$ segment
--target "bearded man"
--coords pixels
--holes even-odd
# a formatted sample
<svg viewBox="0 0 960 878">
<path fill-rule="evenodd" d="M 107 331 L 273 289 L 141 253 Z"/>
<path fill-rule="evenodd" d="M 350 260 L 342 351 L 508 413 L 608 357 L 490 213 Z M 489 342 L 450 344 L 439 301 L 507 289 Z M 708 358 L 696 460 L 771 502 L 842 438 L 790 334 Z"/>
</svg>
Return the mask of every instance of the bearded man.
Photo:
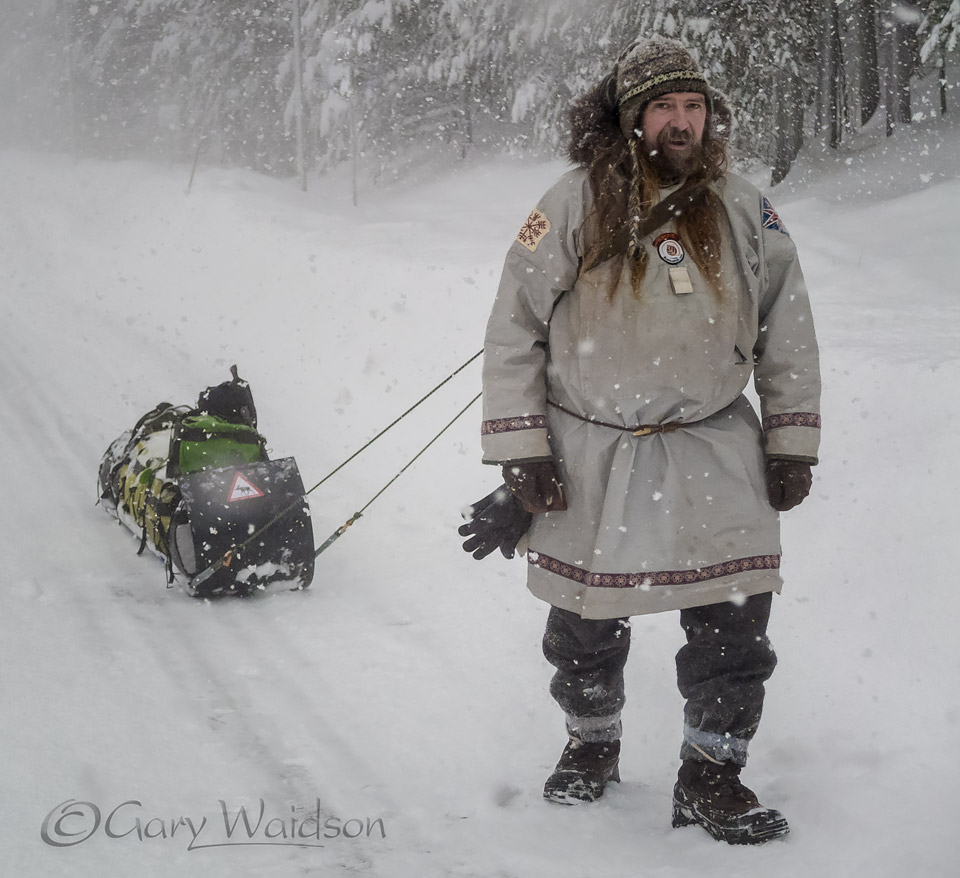
<svg viewBox="0 0 960 878">
<path fill-rule="evenodd" d="M 681 762 L 673 800 L 673 826 L 700 824 L 718 840 L 750 844 L 784 836 L 789 828 L 780 812 L 763 806 L 739 778 L 760 719 L 764 689 L 777 661 L 766 634 L 773 593 L 781 590 L 779 514 L 805 499 L 817 459 L 820 425 L 818 352 L 808 299 L 794 244 L 769 201 L 752 185 L 727 170 L 728 109 L 682 44 L 657 38 L 634 43 L 621 55 L 610 74 L 573 106 L 570 157 L 579 167 L 560 178 L 531 213 L 508 254 L 485 338 L 483 462 L 502 466 L 505 486 L 476 505 L 464 548 L 481 557 L 498 547 L 509 557 L 527 525 L 528 588 L 551 606 L 543 642 L 544 654 L 556 670 L 549 689 L 565 713 L 568 742 L 543 791 L 546 799 L 564 804 L 594 801 L 609 781 L 618 781 L 625 664 L 633 615 L 678 609 L 687 641 L 676 657 L 678 685 L 685 702 Z M 762 418 L 741 393 L 753 373 Z"/>
</svg>

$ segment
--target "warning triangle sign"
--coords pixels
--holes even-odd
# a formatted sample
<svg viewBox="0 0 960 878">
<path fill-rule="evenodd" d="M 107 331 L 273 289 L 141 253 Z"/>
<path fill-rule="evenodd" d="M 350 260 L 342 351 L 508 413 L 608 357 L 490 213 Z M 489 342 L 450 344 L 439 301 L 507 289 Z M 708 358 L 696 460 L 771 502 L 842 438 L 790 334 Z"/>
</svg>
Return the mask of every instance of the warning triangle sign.
<svg viewBox="0 0 960 878">
<path fill-rule="evenodd" d="M 228 495 L 227 502 L 233 502 L 241 500 L 256 498 L 264 496 L 264 492 L 258 488 L 246 477 L 242 473 L 237 473 L 234 479 Z"/>
</svg>

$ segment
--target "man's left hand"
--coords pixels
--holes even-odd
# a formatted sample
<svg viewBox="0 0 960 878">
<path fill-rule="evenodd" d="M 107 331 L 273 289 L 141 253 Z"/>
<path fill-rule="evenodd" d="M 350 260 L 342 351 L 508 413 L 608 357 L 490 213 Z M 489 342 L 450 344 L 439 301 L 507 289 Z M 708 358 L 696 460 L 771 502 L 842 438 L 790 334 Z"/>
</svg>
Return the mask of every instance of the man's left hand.
<svg viewBox="0 0 960 878">
<path fill-rule="evenodd" d="M 782 512 L 789 510 L 800 504 L 809 494 L 812 483 L 811 465 L 798 461 L 779 459 L 769 459 L 766 463 L 766 482 L 769 501 L 775 510 Z"/>
<path fill-rule="evenodd" d="M 461 536 L 467 537 L 462 546 L 464 550 L 472 554 L 475 559 L 481 560 L 498 548 L 506 559 L 513 559 L 518 542 L 528 529 L 532 520 L 532 515 L 523 509 L 519 499 L 504 485 L 482 499 L 471 505 L 467 523 L 461 526 L 458 531 Z"/>
</svg>

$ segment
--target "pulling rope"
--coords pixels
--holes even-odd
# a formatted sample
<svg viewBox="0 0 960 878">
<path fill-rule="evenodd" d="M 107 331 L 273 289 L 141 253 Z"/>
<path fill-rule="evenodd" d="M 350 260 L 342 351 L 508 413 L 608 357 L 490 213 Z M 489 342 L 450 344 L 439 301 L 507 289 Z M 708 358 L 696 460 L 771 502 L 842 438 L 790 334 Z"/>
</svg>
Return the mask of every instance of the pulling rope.
<svg viewBox="0 0 960 878">
<path fill-rule="evenodd" d="M 377 434 L 353 454 L 345 460 L 305 493 L 305 496 L 310 494 L 365 450 L 409 414 L 480 356 L 484 352 L 481 350 L 476 353 L 431 390 Z"/>
<path fill-rule="evenodd" d="M 224 566 L 229 566 L 235 553 L 239 552 L 299 506 L 307 496 L 318 488 L 375 442 L 475 360 L 483 353 L 482 349 L 471 357 L 340 464 L 304 493 L 303 498 L 299 498 L 281 511 L 269 521 L 237 546 L 231 548 L 217 561 L 200 572 L 190 580 L 190 585 L 195 588 L 208 579 Z M 334 532 L 316 551 L 314 557 L 317 557 L 347 530 L 380 495 L 391 485 L 454 423 L 458 420 L 482 394 L 478 394 L 445 426 L 371 499 L 343 525 Z"/>
<path fill-rule="evenodd" d="M 392 479 L 379 490 L 359 511 L 355 513 L 322 544 L 313 557 L 317 557 L 342 535 L 356 520 L 360 518 L 369 506 L 377 499 L 451 426 L 479 399 L 481 394 L 478 394 L 418 452 L 409 462 L 394 475 Z"/>
</svg>

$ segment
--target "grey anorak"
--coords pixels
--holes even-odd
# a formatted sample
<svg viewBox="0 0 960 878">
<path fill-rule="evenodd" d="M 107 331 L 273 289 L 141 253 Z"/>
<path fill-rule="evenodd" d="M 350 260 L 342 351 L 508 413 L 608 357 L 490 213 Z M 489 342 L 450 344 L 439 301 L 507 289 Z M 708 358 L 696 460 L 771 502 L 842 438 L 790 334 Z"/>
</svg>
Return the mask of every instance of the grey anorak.
<svg viewBox="0 0 960 878">
<path fill-rule="evenodd" d="M 612 618 L 736 600 L 781 589 L 779 517 L 766 498 L 764 456 L 816 463 L 820 428 L 818 351 L 807 294 L 794 244 L 769 201 L 747 181 L 729 174 L 718 188 L 729 222 L 724 228 L 722 295 L 705 282 L 671 222 L 646 237 L 647 267 L 640 296 L 633 294 L 627 259 L 612 298 L 608 293 L 617 259 L 581 275 L 582 227 L 592 204 L 587 171 L 579 168 L 564 175 L 544 196 L 509 250 L 485 337 L 482 444 L 486 464 L 553 458 L 567 491 L 568 510 L 535 516 L 528 537 L 528 588 L 541 599 L 587 618 Z M 743 393 L 752 372 L 761 406 L 760 420 Z M 639 427 L 679 423 L 676 431 L 634 436 Z M 682 267 L 693 292 L 669 272 Z"/>
</svg>

